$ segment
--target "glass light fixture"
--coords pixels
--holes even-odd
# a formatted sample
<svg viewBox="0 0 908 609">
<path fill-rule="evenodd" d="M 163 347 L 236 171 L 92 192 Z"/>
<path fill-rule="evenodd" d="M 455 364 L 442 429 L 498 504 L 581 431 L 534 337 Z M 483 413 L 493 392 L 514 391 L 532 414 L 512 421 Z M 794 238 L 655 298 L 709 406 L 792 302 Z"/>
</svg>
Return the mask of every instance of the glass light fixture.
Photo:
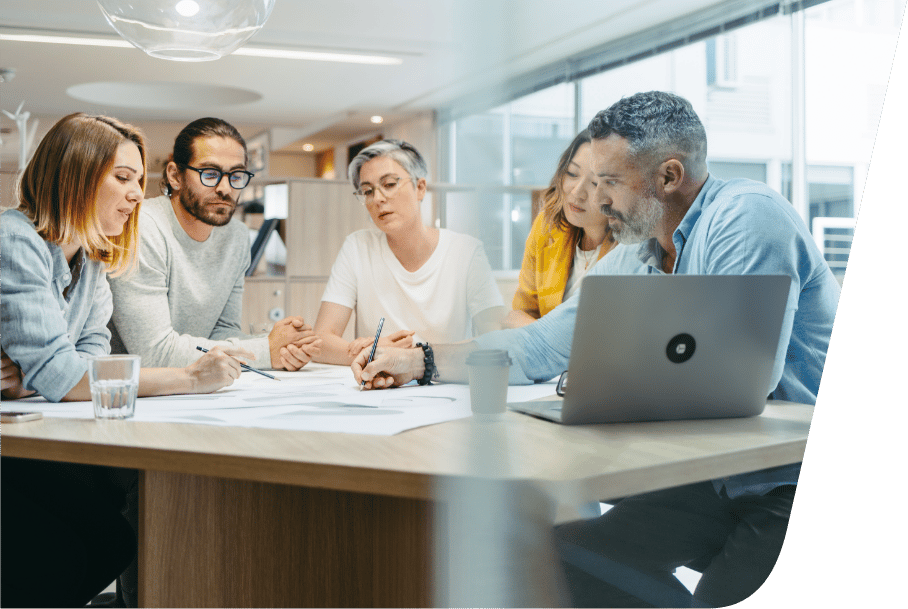
<svg viewBox="0 0 908 609">
<path fill-rule="evenodd" d="M 274 7 L 274 0 L 99 0 L 98 4 L 109 23 L 124 39 L 153 57 L 181 61 L 203 61 L 217 59 L 238 49 L 264 25 Z"/>
</svg>

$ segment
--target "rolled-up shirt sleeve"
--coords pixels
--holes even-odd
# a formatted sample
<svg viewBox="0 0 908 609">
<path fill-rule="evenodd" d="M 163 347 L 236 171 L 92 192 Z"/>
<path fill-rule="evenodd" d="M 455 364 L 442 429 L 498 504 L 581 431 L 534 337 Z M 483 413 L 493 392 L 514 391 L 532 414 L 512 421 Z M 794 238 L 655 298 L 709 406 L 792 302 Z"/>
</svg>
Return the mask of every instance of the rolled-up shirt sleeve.
<svg viewBox="0 0 908 609">
<path fill-rule="evenodd" d="M 549 380 L 567 369 L 573 337 L 578 298 L 576 294 L 535 322 L 520 328 L 491 332 L 473 339 L 480 349 L 507 349 L 512 362 L 509 374 L 509 384 L 517 385 Z"/>
<path fill-rule="evenodd" d="M 523 384 L 550 380 L 567 369 L 572 345 L 581 288 L 574 295 L 535 322 L 520 328 L 497 331 L 473 339 L 481 349 L 506 349 L 515 365 L 511 365 L 509 384 Z M 619 246 L 597 262 L 587 275 L 618 275 L 648 273 L 648 266 L 637 256 L 637 246 Z"/>
</svg>

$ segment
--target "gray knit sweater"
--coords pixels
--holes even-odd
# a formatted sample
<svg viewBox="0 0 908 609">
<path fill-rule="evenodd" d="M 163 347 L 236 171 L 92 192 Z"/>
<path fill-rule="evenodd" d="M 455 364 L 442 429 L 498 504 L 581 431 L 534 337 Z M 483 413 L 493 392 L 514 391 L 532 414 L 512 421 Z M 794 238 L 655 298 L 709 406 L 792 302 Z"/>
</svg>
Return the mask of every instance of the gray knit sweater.
<svg viewBox="0 0 908 609">
<path fill-rule="evenodd" d="M 254 353 L 257 359 L 249 363 L 256 367 L 271 368 L 268 337 L 251 337 L 243 333 L 240 325 L 245 271 L 250 263 L 250 240 L 247 228 L 236 218 L 223 227 L 215 227 L 207 241 L 196 242 L 181 227 L 166 195 L 143 201 L 140 214 L 138 266 L 134 273 L 110 279 L 114 308 L 110 324 L 112 352 L 141 354 L 143 367 L 183 367 L 197 360 L 203 354 L 195 348 L 237 345 Z"/>
</svg>

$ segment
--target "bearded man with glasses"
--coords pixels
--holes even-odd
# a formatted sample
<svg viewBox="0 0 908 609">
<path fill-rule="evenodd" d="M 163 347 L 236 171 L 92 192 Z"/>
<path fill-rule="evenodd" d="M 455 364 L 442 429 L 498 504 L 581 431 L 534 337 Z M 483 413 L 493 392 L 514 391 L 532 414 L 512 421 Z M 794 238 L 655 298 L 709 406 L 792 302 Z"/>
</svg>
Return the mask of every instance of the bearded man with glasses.
<svg viewBox="0 0 908 609">
<path fill-rule="evenodd" d="M 143 201 L 139 225 L 139 251 L 137 272 L 110 280 L 115 305 L 111 325 L 113 353 L 140 353 L 144 366 L 185 366 L 203 355 L 196 347 L 239 345 L 257 356 L 250 364 L 258 368 L 283 369 L 280 349 L 291 343 L 298 345 L 300 356 L 294 359 L 294 370 L 319 351 L 319 341 L 302 317 L 289 317 L 277 323 L 267 336 L 249 337 L 240 326 L 245 272 L 250 263 L 250 242 L 246 226 L 233 218 L 240 192 L 255 174 L 247 171 L 247 153 L 244 139 L 232 125 L 218 118 L 201 118 L 189 124 L 177 136 L 172 154 L 165 166 L 162 184 L 165 195 Z"/>
<path fill-rule="evenodd" d="M 240 327 L 245 272 L 252 261 L 248 227 L 233 218 L 240 192 L 254 175 L 247 170 L 246 143 L 235 127 L 218 118 L 201 118 L 189 124 L 179 133 L 163 174 L 163 196 L 143 200 L 139 221 L 138 265 L 134 271 L 109 279 L 114 307 L 110 324 L 112 353 L 140 354 L 145 367 L 185 367 L 204 354 L 196 347 L 239 346 L 254 354 L 256 359 L 248 363 L 259 368 L 290 368 L 281 359 L 280 350 L 291 344 L 298 346 L 292 369 L 297 369 L 319 352 L 320 341 L 301 317 L 289 317 L 277 323 L 267 336 L 247 336 Z M 138 520 L 137 473 L 124 469 L 114 476 L 114 483 L 127 494 L 123 514 L 137 532 Z M 118 579 L 117 591 L 119 606 L 138 607 L 137 566 L 135 560 Z"/>
</svg>

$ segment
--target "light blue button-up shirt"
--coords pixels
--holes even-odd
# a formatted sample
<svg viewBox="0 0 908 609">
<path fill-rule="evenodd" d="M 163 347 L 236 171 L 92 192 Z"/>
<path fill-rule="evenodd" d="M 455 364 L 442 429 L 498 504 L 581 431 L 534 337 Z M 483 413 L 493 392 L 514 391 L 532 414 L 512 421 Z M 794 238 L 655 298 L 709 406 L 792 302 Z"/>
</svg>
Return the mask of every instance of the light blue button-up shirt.
<svg viewBox="0 0 908 609">
<path fill-rule="evenodd" d="M 788 275 L 792 280 L 779 346 L 768 394 L 771 398 L 810 404 L 815 404 L 839 296 L 840 288 L 804 223 L 788 201 L 762 183 L 743 179 L 725 181 L 709 177 L 672 236 L 677 255 L 673 272 L 677 274 L 723 275 L 768 274 Z M 489 333 L 475 339 L 480 348 L 507 348 L 516 365 L 511 368 L 511 383 L 518 384 L 550 379 L 567 368 L 578 301 L 578 293 L 538 321 L 522 328 Z M 637 273 L 660 273 L 664 251 L 654 238 L 637 245 L 618 245 L 587 274 L 606 275 Z M 717 489 L 724 486 L 730 498 L 747 493 L 763 494 L 782 484 L 797 484 L 800 463 L 736 476 L 713 482 Z"/>
<path fill-rule="evenodd" d="M 79 382 L 87 371 L 86 356 L 109 354 L 110 349 L 110 334 L 107 327 L 112 311 L 112 299 L 103 263 L 89 260 L 81 249 L 77 254 L 72 272 L 60 247 L 41 238 L 30 220 L 18 210 L 7 210 L 0 217 L 0 342 L 3 350 L 22 370 L 24 388 L 36 391 L 49 401 L 59 401 Z"/>
</svg>

